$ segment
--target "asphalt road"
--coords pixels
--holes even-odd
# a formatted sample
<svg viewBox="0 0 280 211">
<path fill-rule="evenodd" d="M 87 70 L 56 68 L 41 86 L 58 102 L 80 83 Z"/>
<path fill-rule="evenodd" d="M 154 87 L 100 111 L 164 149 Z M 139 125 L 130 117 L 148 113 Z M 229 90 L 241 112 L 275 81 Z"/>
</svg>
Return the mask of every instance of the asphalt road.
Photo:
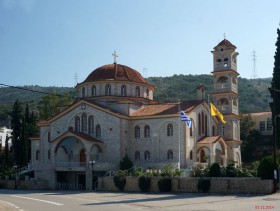
<svg viewBox="0 0 280 211">
<path fill-rule="evenodd" d="M 201 194 L 149 194 L 127 193 L 106 193 L 82 192 L 34 191 L 12 190 L 0 190 L 0 211 L 50 211 L 64 211 L 68 210 L 85 211 L 89 210 L 92 211 L 96 210 L 101 211 L 113 211 L 120 210 L 124 211 L 129 210 L 168 210 L 207 211 L 217 211 L 224 210 L 228 211 L 235 210 L 241 211 L 262 210 L 267 210 L 280 211 L 280 193 L 269 195 L 227 195 Z"/>
</svg>

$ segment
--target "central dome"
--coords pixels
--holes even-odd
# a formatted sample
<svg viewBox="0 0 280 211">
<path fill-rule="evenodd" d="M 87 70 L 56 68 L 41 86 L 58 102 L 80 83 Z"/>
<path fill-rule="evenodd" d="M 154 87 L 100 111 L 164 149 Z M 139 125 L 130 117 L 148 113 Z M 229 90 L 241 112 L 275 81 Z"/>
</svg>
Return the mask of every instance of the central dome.
<svg viewBox="0 0 280 211">
<path fill-rule="evenodd" d="M 122 81 L 130 81 L 139 83 L 143 83 L 148 84 L 139 72 L 127 66 L 119 64 L 113 63 L 115 64 L 110 64 L 102 66 L 96 69 L 90 73 L 83 83 L 87 82 L 100 81 L 104 81 L 108 80 L 113 81 L 111 80 Z"/>
</svg>

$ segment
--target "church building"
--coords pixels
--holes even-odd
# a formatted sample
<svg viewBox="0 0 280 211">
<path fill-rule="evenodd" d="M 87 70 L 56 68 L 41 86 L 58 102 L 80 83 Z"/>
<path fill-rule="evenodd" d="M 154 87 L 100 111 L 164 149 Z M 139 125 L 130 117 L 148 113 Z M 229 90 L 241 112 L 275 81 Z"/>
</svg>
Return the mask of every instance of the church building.
<svg viewBox="0 0 280 211">
<path fill-rule="evenodd" d="M 107 172 L 119 169 L 119 163 L 126 154 L 132 161 L 134 166 L 140 166 L 147 168 L 160 169 L 167 164 L 173 164 L 181 169 L 186 169 L 199 163 L 211 164 L 215 162 L 225 166 L 232 163 L 241 164 L 240 143 L 240 133 L 238 103 L 238 87 L 237 56 L 236 47 L 225 38 L 213 49 L 213 72 L 214 90 L 211 95 L 213 103 L 223 116 L 226 123 L 222 123 L 219 118 L 210 115 L 210 108 L 205 97 L 205 91 L 203 86 L 197 86 L 197 99 L 168 103 L 159 103 L 153 99 L 153 95 L 156 90 L 154 86 L 146 81 L 139 72 L 127 66 L 118 64 L 114 53 L 115 60 L 113 64 L 104 65 L 92 71 L 82 83 L 77 84 L 76 89 L 77 94 L 76 99 L 70 106 L 61 111 L 50 119 L 39 122 L 40 130 L 40 136 L 32 139 L 32 159 L 31 163 L 37 180 L 47 181 L 51 189 L 63 188 L 70 189 L 93 189 L 92 174 L 103 175 Z M 180 111 L 184 111 L 192 123 L 191 127 L 181 120 Z"/>
</svg>

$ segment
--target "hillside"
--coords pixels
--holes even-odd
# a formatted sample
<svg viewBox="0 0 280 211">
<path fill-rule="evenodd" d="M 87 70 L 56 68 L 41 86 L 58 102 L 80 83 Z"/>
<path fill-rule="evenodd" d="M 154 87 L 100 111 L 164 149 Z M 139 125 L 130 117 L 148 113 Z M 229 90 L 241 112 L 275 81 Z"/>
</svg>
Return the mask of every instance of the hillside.
<svg viewBox="0 0 280 211">
<path fill-rule="evenodd" d="M 213 81 L 211 75 L 175 75 L 171 77 L 150 77 L 145 80 L 155 86 L 156 90 L 154 94 L 154 99 L 160 102 L 175 102 L 179 100 L 183 101 L 185 100 L 196 99 L 196 88 L 201 84 L 205 86 L 206 90 L 206 94 L 212 92 L 213 88 Z M 239 83 L 239 91 L 240 97 L 239 104 L 241 113 L 267 111 L 271 111 L 268 102 L 270 98 L 270 94 L 267 88 L 270 86 L 271 78 L 263 79 L 251 79 L 239 78 L 238 85 Z M 0 122 L 3 117 L 6 116 L 16 99 L 23 103 L 27 102 L 33 106 L 31 107 L 36 107 L 41 98 L 44 94 L 18 89 L 7 87 L 0 87 Z M 71 96 L 75 96 L 75 92 L 74 88 L 66 87 L 51 87 L 29 86 L 24 86 L 20 88 L 36 91 L 48 93 L 54 92 L 60 94 L 69 92 Z"/>
</svg>

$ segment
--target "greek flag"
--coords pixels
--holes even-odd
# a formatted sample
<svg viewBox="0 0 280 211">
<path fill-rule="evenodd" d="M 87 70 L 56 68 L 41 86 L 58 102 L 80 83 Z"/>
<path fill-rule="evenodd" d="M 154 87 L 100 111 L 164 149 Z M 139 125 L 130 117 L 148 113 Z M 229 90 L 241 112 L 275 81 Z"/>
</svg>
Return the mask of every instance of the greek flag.
<svg viewBox="0 0 280 211">
<path fill-rule="evenodd" d="M 184 112 L 185 111 L 182 111 L 180 112 L 181 116 L 181 121 L 185 121 L 189 128 L 192 128 L 192 122 L 189 118 Z"/>
</svg>

